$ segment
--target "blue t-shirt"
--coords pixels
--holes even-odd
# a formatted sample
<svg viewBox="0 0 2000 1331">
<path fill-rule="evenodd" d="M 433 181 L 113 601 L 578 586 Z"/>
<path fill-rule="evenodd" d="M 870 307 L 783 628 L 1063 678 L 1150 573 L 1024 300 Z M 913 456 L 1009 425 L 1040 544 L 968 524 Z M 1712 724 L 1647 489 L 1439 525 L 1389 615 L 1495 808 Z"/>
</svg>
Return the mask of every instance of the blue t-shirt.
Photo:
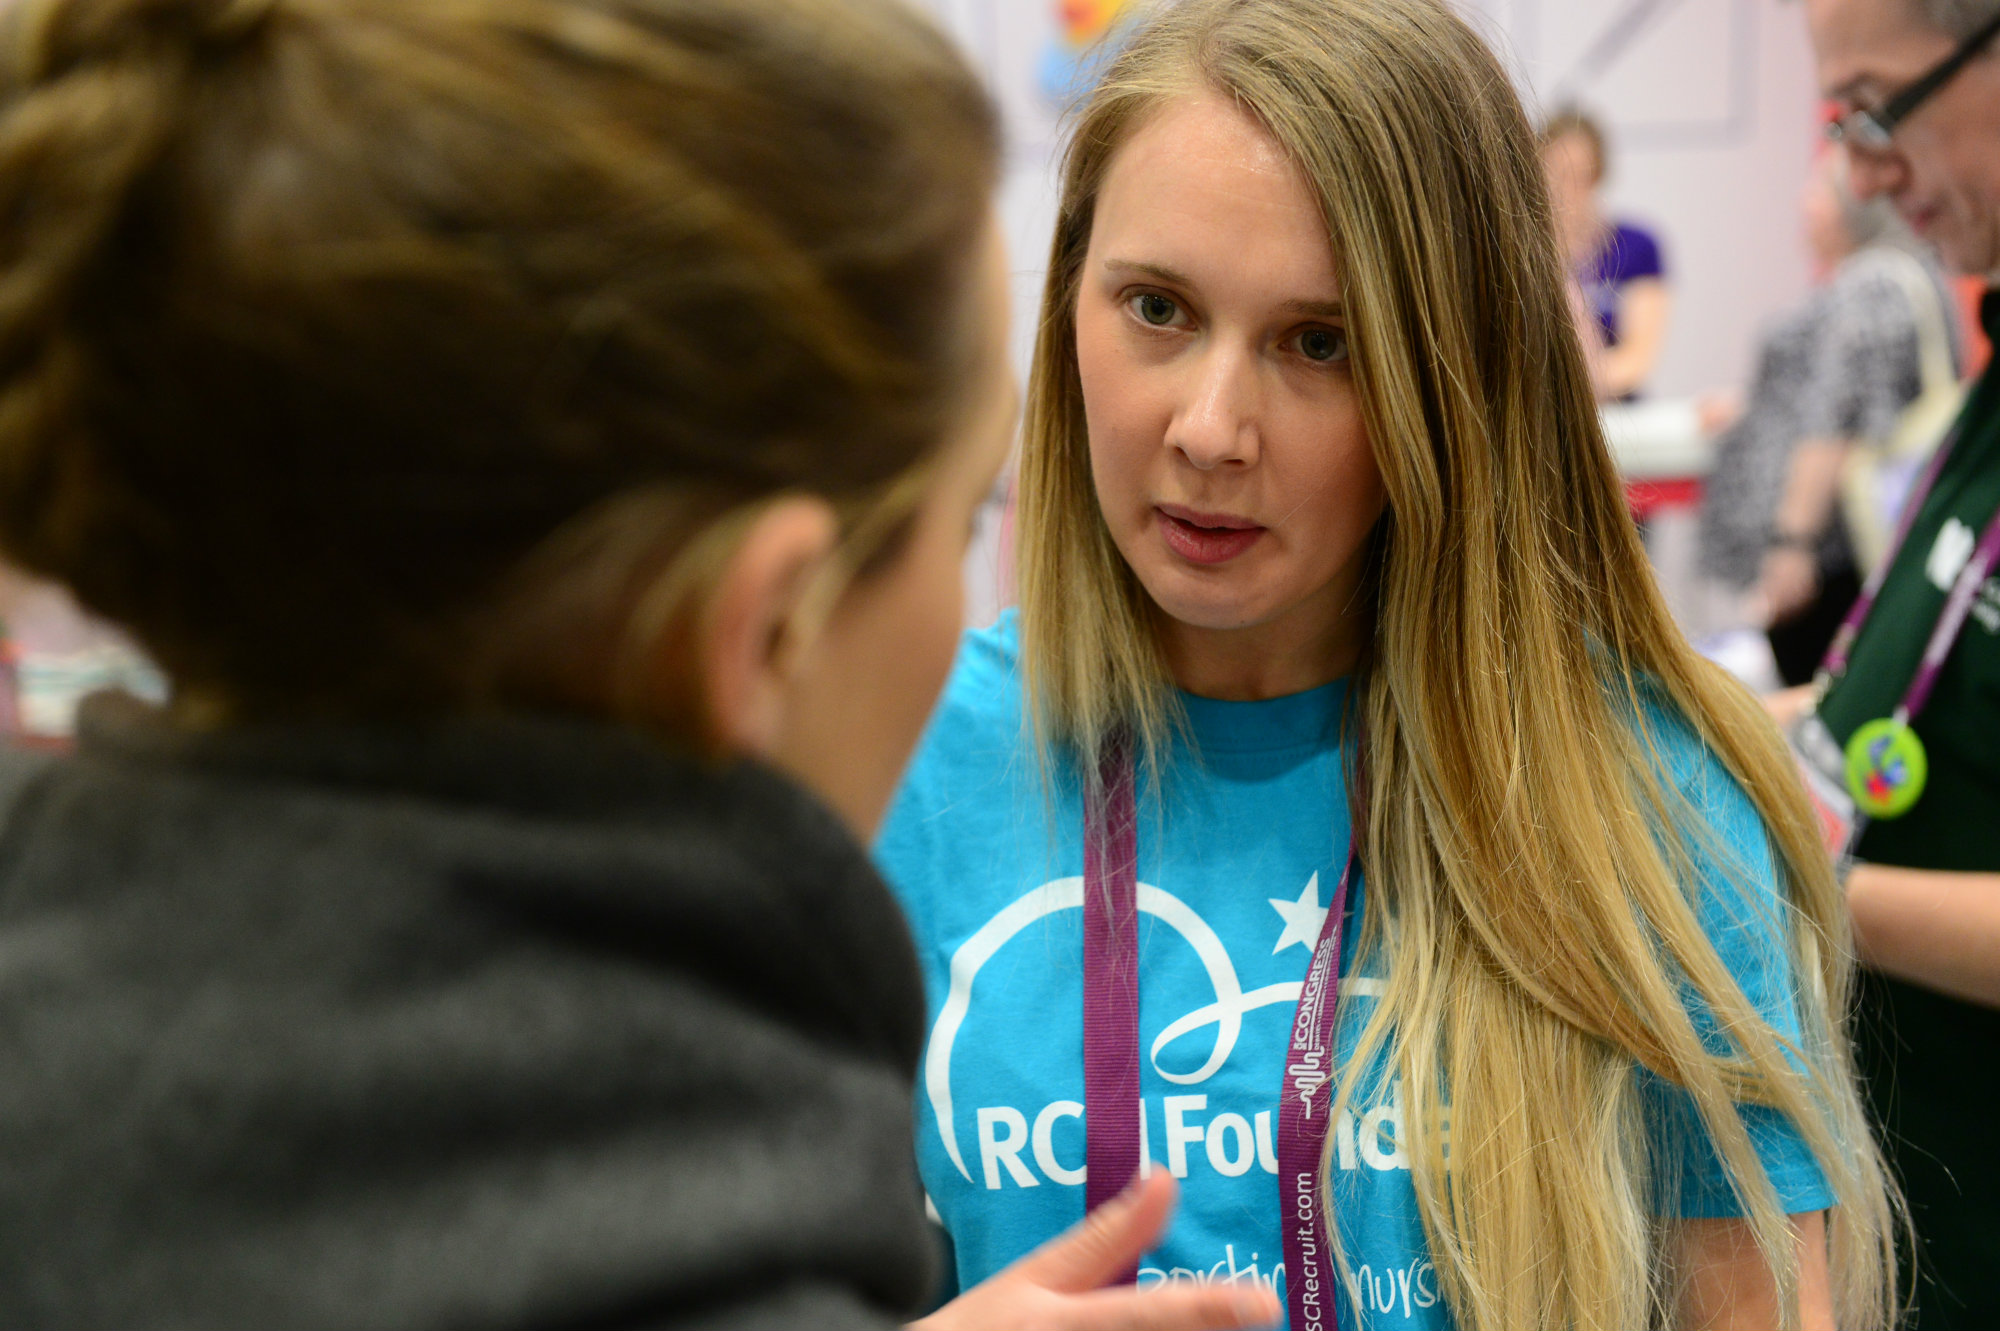
<svg viewBox="0 0 2000 1331">
<path fill-rule="evenodd" d="M 918 1154 L 925 1185 L 956 1249 L 960 1287 L 969 1288 L 1074 1223 L 1083 1214 L 1082 837 L 1080 794 L 1072 782 L 1047 792 L 1025 738 L 1012 613 L 992 629 L 970 634 L 876 847 L 879 861 L 909 913 L 926 977 L 932 1024 L 917 1092 Z M 1199 757 L 1177 749 L 1162 802 L 1141 782 L 1138 878 L 1144 1153 L 1182 1179 L 1183 1201 L 1168 1235 L 1141 1264 L 1141 1286 L 1165 1280 L 1261 1282 L 1283 1296 L 1276 1153 L 1277 1094 L 1295 1002 L 1348 850 L 1349 825 L 1338 731 L 1345 681 L 1273 701 L 1234 704 L 1183 695 Z M 1355 1104 L 1333 1127 L 1333 1213 L 1371 1325 L 1450 1328 L 1422 1231 L 1402 1139 L 1401 1087 L 1382 1070 L 1362 1078 Z M 1705 863 L 1702 917 L 1718 950 L 1751 999 L 1781 1033 L 1798 1032 L 1787 953 L 1772 924 L 1778 908 L 1764 829 L 1748 799 L 1684 726 L 1653 718 L 1672 774 L 1748 872 L 1734 877 Z M 1680 1158 L 1679 1214 L 1728 1215 L 1740 1208 L 1686 1094 L 1643 1075 L 1655 1132 Z M 1780 1114 L 1745 1110 L 1755 1144 L 1788 1212 L 1831 1205 L 1825 1180 L 1800 1136 Z M 1381 991 L 1379 972 L 1353 958 L 1341 988 L 1339 1042 L 1343 1064 Z M 1763 899 L 1745 901 L 1745 879 Z"/>
</svg>

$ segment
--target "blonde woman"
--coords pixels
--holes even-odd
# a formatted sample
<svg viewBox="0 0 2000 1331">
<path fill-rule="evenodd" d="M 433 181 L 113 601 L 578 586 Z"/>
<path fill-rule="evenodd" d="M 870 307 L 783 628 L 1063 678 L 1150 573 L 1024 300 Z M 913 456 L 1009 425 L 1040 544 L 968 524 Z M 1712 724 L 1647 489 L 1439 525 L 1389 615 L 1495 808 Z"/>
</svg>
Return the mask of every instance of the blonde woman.
<svg viewBox="0 0 2000 1331">
<path fill-rule="evenodd" d="M 937 1316 L 967 1328 L 1017 1320 L 1008 1301 L 1047 1296 L 1045 1255 L 1015 1262 L 1152 1161 L 1142 1200 L 1174 1175 L 1185 1199 L 1171 1230 L 1129 1273 L 1143 1287 L 1276 1288 L 1297 1331 L 1378 1325 L 1520 1331 L 1560 1328 L 1882 1326 L 1890 1319 L 1893 1204 L 1847 1066 L 1848 941 L 1835 887 L 1782 744 L 1754 702 L 1689 653 L 1657 597 L 1603 444 L 1567 301 L 1534 139 L 1502 68 L 1442 0 L 1186 0 L 1145 22 L 1079 115 L 1064 181 L 1023 444 L 1020 612 L 969 638 L 877 848 L 914 922 L 934 1013 L 918 1095 L 920 1167 L 969 1292 Z M 1075 1297 L 1050 1325 L 1098 1326 Z"/>
</svg>

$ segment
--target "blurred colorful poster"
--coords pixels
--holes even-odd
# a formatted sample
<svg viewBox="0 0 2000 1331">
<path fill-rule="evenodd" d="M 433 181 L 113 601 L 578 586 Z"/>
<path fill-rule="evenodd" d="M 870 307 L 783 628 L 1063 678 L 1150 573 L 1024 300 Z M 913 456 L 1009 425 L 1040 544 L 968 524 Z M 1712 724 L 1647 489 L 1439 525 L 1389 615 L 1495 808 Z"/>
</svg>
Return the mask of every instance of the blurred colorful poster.
<svg viewBox="0 0 2000 1331">
<path fill-rule="evenodd" d="M 1114 32 L 1122 15 L 1133 7 L 1131 0 L 1052 0 L 1057 26 L 1039 64 L 1038 79 L 1043 97 L 1058 107 L 1065 107 L 1090 88 L 1115 47 Z"/>
</svg>

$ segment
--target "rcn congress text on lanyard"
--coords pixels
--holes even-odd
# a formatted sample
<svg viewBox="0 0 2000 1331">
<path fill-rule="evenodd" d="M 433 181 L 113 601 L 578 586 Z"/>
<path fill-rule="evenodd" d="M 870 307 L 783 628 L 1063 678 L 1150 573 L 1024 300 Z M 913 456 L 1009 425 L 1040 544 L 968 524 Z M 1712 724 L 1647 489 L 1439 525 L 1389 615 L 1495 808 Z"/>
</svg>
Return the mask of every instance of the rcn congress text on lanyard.
<svg viewBox="0 0 2000 1331">
<path fill-rule="evenodd" d="M 1097 788 L 1085 801 L 1084 1020 L 1087 1211 L 1115 1197 L 1139 1173 L 1140 1161 L 1140 1061 L 1134 772 L 1128 751 L 1113 743 L 1101 766 Z M 1340 1326 L 1340 1282 L 1333 1269 L 1319 1174 L 1328 1132 L 1343 924 L 1351 886 L 1358 870 L 1358 815 L 1346 864 L 1327 914 L 1296 1009 L 1279 1097 L 1277 1160 L 1290 1331 L 1319 1331 Z"/>
</svg>

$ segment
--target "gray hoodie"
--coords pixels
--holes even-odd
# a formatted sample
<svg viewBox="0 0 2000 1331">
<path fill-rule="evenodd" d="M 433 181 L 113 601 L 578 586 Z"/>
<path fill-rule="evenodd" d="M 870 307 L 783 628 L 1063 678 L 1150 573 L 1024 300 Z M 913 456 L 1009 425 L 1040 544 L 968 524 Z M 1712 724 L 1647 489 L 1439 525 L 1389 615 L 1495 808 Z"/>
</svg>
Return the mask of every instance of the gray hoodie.
<svg viewBox="0 0 2000 1331">
<path fill-rule="evenodd" d="M 768 770 L 700 767 L 630 733 L 582 723 L 489 718 L 418 727 L 303 726 L 189 739 L 128 698 L 94 700 L 76 755 L 31 767 L 12 754 L 0 762 L 17 787 L 0 854 L 0 1327 L 879 1327 L 923 1300 L 936 1271 L 911 1158 L 910 1085 L 921 1043 L 922 983 L 897 909 L 852 839 L 824 808 Z"/>
</svg>

